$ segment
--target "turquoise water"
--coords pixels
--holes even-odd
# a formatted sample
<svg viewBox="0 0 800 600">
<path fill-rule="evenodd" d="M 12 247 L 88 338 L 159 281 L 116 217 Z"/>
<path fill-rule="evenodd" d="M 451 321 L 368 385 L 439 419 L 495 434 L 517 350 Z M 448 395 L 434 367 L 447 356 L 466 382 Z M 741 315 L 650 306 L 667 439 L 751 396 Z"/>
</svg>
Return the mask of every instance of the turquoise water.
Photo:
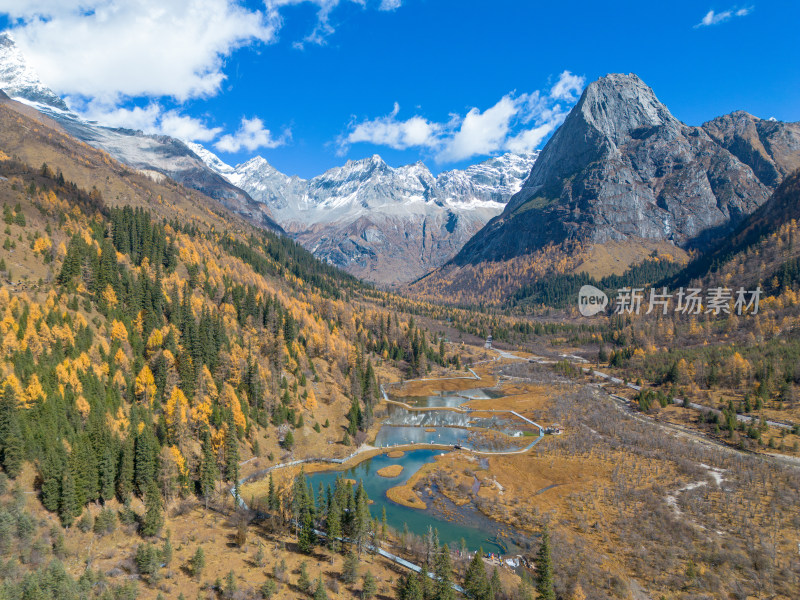
<svg viewBox="0 0 800 600">
<path fill-rule="evenodd" d="M 418 535 L 426 535 L 429 526 L 437 528 L 441 543 L 447 543 L 453 549 L 459 548 L 462 537 L 470 550 L 477 550 L 480 546 L 487 552 L 505 552 L 495 537 L 501 526 L 473 510 L 463 517 L 471 523 L 480 523 L 479 527 L 449 521 L 439 516 L 430 510 L 419 510 L 403 506 L 390 501 L 386 496 L 386 491 L 390 488 L 404 483 L 425 464 L 433 461 L 435 456 L 443 452 L 436 450 L 416 450 L 405 453 L 403 457 L 391 458 L 386 455 L 379 455 L 363 462 L 346 471 L 331 471 L 312 474 L 309 478 L 316 492 L 321 481 L 325 485 L 333 485 L 338 474 L 362 482 L 369 497 L 374 503 L 369 506 L 373 517 L 380 518 L 385 507 L 388 525 L 399 531 L 403 531 L 403 525 L 407 524 L 409 531 Z M 392 464 L 403 464 L 404 470 L 399 476 L 392 478 L 377 476 L 376 471 Z"/>
</svg>

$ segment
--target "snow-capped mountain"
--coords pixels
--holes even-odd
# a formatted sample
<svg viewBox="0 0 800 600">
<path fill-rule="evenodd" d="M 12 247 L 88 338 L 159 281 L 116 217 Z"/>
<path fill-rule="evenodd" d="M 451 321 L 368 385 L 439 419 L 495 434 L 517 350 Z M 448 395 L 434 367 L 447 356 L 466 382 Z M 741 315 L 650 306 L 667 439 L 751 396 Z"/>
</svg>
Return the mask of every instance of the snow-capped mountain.
<svg viewBox="0 0 800 600">
<path fill-rule="evenodd" d="M 233 185 L 216 170 L 206 165 L 205 161 L 183 142 L 170 136 L 151 135 L 129 129 L 111 128 L 84 119 L 70 110 L 63 100 L 42 82 L 32 67 L 28 64 L 9 33 L 0 33 L 0 89 L 13 99 L 30 106 L 55 121 L 69 134 L 82 141 L 107 152 L 115 159 L 133 168 L 159 177 L 165 175 L 186 186 L 200 191 L 224 204 L 229 208 L 260 225 L 279 230 L 265 204 L 255 202 L 245 192 Z"/>
<path fill-rule="evenodd" d="M 538 154 L 508 154 L 459 170 L 444 171 L 436 178 L 422 162 L 394 168 L 387 165 L 379 155 L 349 162 L 308 180 L 283 174 L 259 156 L 233 168 L 208 151 L 196 152 L 212 168 L 259 201 L 266 204 L 279 224 L 319 257 L 364 278 L 383 283 L 395 283 L 413 280 L 448 261 L 474 233 L 493 217 L 501 213 L 508 199 L 519 190 Z"/>
</svg>

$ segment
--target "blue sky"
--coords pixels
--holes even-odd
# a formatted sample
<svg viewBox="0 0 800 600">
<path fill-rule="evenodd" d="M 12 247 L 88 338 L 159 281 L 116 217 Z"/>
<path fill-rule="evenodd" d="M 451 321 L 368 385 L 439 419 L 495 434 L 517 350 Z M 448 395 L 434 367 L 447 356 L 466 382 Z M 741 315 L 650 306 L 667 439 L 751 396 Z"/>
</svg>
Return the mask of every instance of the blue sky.
<svg viewBox="0 0 800 600">
<path fill-rule="evenodd" d="M 392 166 L 422 160 L 435 172 L 471 164 L 506 151 L 540 148 L 576 99 L 583 84 L 609 72 L 636 72 L 680 120 L 693 125 L 739 108 L 761 117 L 800 122 L 800 46 L 797 42 L 800 2 L 758 1 L 739 4 L 688 1 L 660 2 L 577 2 L 406 0 L 274 0 L 241 3 L 230 0 L 0 0 L 0 28 L 11 27 L 19 45 L 47 84 L 66 97 L 75 110 L 105 122 L 196 139 L 234 165 L 259 153 L 283 172 L 309 177 L 345 161 L 380 153 Z"/>
</svg>

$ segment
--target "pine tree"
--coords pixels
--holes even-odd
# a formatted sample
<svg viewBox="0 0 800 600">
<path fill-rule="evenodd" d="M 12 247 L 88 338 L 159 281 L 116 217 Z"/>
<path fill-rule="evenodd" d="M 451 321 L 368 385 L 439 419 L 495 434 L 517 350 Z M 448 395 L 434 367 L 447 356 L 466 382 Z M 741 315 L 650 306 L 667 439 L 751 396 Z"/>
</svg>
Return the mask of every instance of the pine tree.
<svg viewBox="0 0 800 600">
<path fill-rule="evenodd" d="M 436 600 L 455 600 L 455 593 L 453 587 L 453 569 L 448 544 L 444 544 L 439 550 L 436 556 L 434 564 L 434 571 L 436 578 L 436 582 L 434 588 Z"/>
<path fill-rule="evenodd" d="M 476 553 L 469 565 L 466 571 L 463 585 L 467 598 L 475 600 L 489 600 L 489 583 L 487 579 L 485 565 L 483 559 L 483 552 L 481 547 Z"/>
<path fill-rule="evenodd" d="M 297 584 L 298 588 L 302 591 L 307 593 L 310 589 L 312 584 L 307 571 L 307 565 L 306 561 L 302 561 L 300 567 L 300 571 Z"/>
<path fill-rule="evenodd" d="M 425 600 L 423 588 L 421 581 L 421 575 L 411 571 L 404 580 L 400 590 L 399 597 L 400 600 Z"/>
<path fill-rule="evenodd" d="M 189 567 L 191 572 L 194 577 L 198 579 L 201 577 L 203 569 L 205 568 L 205 555 L 202 547 L 199 546 L 192 557 L 189 562 Z"/>
<path fill-rule="evenodd" d="M 236 432 L 236 426 L 233 418 L 233 414 L 229 412 L 227 420 L 227 429 L 225 439 L 225 477 L 227 481 L 232 482 L 238 481 L 239 473 L 239 463 L 240 457 Z"/>
<path fill-rule="evenodd" d="M 553 574 L 549 532 L 546 526 L 542 533 L 541 543 L 536 560 L 536 586 L 539 598 L 543 600 L 555 600 L 556 596 L 554 591 Z"/>
<path fill-rule="evenodd" d="M 298 542 L 298 547 L 301 552 L 308 554 L 312 552 L 316 543 L 316 535 L 314 531 L 314 525 L 312 513 L 307 509 L 303 512 L 302 527 L 299 533 Z"/>
<path fill-rule="evenodd" d="M 148 537 L 156 535 L 160 530 L 163 525 L 164 520 L 161 493 L 155 480 L 152 480 L 148 485 L 145 496 L 145 514 L 142 523 L 142 535 Z"/>
<path fill-rule="evenodd" d="M 121 502 L 125 502 L 129 498 L 133 491 L 134 463 L 134 445 L 135 441 L 133 435 L 129 435 L 122 447 L 120 454 L 116 491 L 117 497 Z"/>
<path fill-rule="evenodd" d="M 342 535 L 342 516 L 340 507 L 334 496 L 328 509 L 326 524 L 328 547 L 331 551 L 336 552 L 342 547 L 339 539 Z"/>
<path fill-rule="evenodd" d="M 150 482 L 154 481 L 156 474 L 156 463 L 158 454 L 157 441 L 149 428 L 145 426 L 141 434 L 137 436 L 135 444 L 134 463 L 134 479 L 139 495 L 143 497 L 145 494 Z"/>
<path fill-rule="evenodd" d="M 502 583 L 500 579 L 499 573 L 496 567 L 493 570 L 491 579 L 489 583 L 489 600 L 493 600 L 502 596 L 503 590 Z"/>
<path fill-rule="evenodd" d="M 173 553 L 173 547 L 171 543 L 171 533 L 168 529 L 161 551 L 161 559 L 165 566 L 169 566 L 172 559 Z"/>
<path fill-rule="evenodd" d="M 0 401 L 0 463 L 10 478 L 15 478 L 21 470 L 24 456 L 23 439 L 19 419 L 16 394 L 12 386 L 6 383 L 2 389 Z"/>
<path fill-rule="evenodd" d="M 75 483 L 74 478 L 69 467 L 64 469 L 64 471 L 61 482 L 61 493 L 59 509 L 59 517 L 64 527 L 70 527 L 76 517 L 80 512 L 80 508 L 76 498 Z"/>
<path fill-rule="evenodd" d="M 200 473 L 199 486 L 201 495 L 204 499 L 206 508 L 208 508 L 208 503 L 215 490 L 218 473 L 217 462 L 213 450 L 208 432 L 206 431 L 202 444 L 202 455 L 200 467 Z"/>
<path fill-rule="evenodd" d="M 104 503 L 112 499 L 115 493 L 115 474 L 114 453 L 111 447 L 106 446 L 100 465 L 100 497 Z"/>
<path fill-rule="evenodd" d="M 355 542 L 359 556 L 366 545 L 370 533 L 371 525 L 371 517 L 369 509 L 368 498 L 362 482 L 359 482 L 355 496 L 355 511 L 352 521 L 352 537 Z"/>
<path fill-rule="evenodd" d="M 377 591 L 377 583 L 375 578 L 369 570 L 363 575 L 362 598 L 364 600 L 371 600 L 376 595 Z"/>
<path fill-rule="evenodd" d="M 55 512 L 59 510 L 61 495 L 61 482 L 64 468 L 63 461 L 59 458 L 54 450 L 47 451 L 47 453 L 40 467 L 40 473 L 42 481 L 41 489 L 42 503 L 45 508 L 51 512 Z"/>
<path fill-rule="evenodd" d="M 270 472 L 269 483 L 268 498 L 268 506 L 271 511 L 276 512 L 279 510 L 279 501 L 275 486 L 273 476 Z"/>
<path fill-rule="evenodd" d="M 328 600 L 328 598 L 323 581 L 321 575 L 318 579 L 313 598 L 316 600 Z"/>
<path fill-rule="evenodd" d="M 357 580 L 358 574 L 359 559 L 351 550 L 345 557 L 343 565 L 342 579 L 347 584 L 353 584 Z"/>
</svg>

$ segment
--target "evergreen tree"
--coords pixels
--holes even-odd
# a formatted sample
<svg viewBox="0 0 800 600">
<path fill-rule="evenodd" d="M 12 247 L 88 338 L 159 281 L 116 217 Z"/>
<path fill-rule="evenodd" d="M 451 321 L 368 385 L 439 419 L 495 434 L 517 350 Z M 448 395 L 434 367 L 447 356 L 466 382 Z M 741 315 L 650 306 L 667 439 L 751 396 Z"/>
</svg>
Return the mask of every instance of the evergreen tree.
<svg viewBox="0 0 800 600">
<path fill-rule="evenodd" d="M 150 482 L 154 481 L 156 474 L 156 468 L 158 452 L 158 443 L 149 427 L 145 426 L 141 433 L 136 438 L 134 460 L 134 479 L 137 490 L 140 496 L 144 497 Z"/>
<path fill-rule="evenodd" d="M 270 510 L 274 512 L 278 512 L 280 508 L 280 500 L 277 494 L 272 473 L 270 473 L 269 483 L 268 500 L 268 505 Z"/>
<path fill-rule="evenodd" d="M 487 579 L 485 565 L 483 559 L 483 552 L 481 547 L 476 553 L 469 565 L 465 574 L 463 587 L 467 598 L 475 600 L 489 600 L 489 583 Z"/>
<path fill-rule="evenodd" d="M 199 546 L 192 557 L 189 562 L 189 568 L 193 576 L 198 579 L 201 577 L 203 569 L 205 568 L 205 555 L 202 546 Z"/>
<path fill-rule="evenodd" d="M 351 550 L 346 556 L 343 564 L 342 579 L 347 584 L 353 584 L 357 580 L 358 574 L 359 559 Z"/>
<path fill-rule="evenodd" d="M 0 463 L 10 478 L 15 478 L 21 470 L 24 456 L 23 439 L 19 419 L 16 395 L 11 385 L 5 384 L 2 390 L 0 400 Z"/>
<path fill-rule="evenodd" d="M 439 550 L 436 556 L 434 564 L 434 573 L 436 577 L 436 582 L 434 588 L 435 596 L 436 600 L 455 600 L 455 593 L 453 587 L 453 569 L 448 544 L 444 544 Z"/>
<path fill-rule="evenodd" d="M 111 447 L 107 446 L 104 451 L 100 465 L 100 497 L 104 503 L 112 499 L 115 493 L 115 474 L 114 453 Z"/>
<path fill-rule="evenodd" d="M 489 595 L 489 600 L 494 600 L 501 597 L 503 592 L 502 582 L 501 582 L 498 570 L 496 567 L 493 570 L 492 576 L 489 585 L 490 594 Z"/>
<path fill-rule="evenodd" d="M 299 534 L 298 541 L 298 547 L 301 552 L 308 554 L 312 552 L 317 540 L 314 530 L 314 526 L 313 517 L 311 511 L 306 509 L 303 513 L 302 524 Z"/>
<path fill-rule="evenodd" d="M 208 503 L 215 490 L 218 473 L 217 462 L 213 450 L 208 432 L 206 430 L 202 444 L 202 455 L 201 459 L 199 485 L 200 493 L 204 500 L 206 508 L 208 508 Z"/>
<path fill-rule="evenodd" d="M 297 585 L 301 591 L 306 593 L 310 591 L 312 583 L 309 577 L 307 570 L 307 565 L 306 561 L 302 561 L 300 566 L 300 570 Z"/>
<path fill-rule="evenodd" d="M 227 420 L 227 429 L 225 439 L 225 476 L 227 481 L 232 482 L 238 481 L 239 475 L 239 463 L 240 457 L 236 432 L 236 426 L 234 422 L 232 412 L 229 412 Z"/>
<path fill-rule="evenodd" d="M 69 527 L 73 523 L 76 516 L 80 513 L 80 509 L 76 495 L 74 478 L 69 467 L 64 469 L 64 471 L 61 482 L 61 493 L 59 509 L 59 517 L 64 527 Z"/>
<path fill-rule="evenodd" d="M 543 600 L 555 600 L 556 597 L 554 589 L 552 560 L 551 555 L 549 531 L 546 526 L 542 533 L 541 543 L 536 560 L 536 586 L 539 598 Z"/>
<path fill-rule="evenodd" d="M 369 509 L 368 498 L 362 482 L 359 482 L 355 496 L 355 511 L 352 520 L 352 527 L 351 536 L 356 545 L 359 557 L 367 543 L 371 527 L 371 517 Z"/>
<path fill-rule="evenodd" d="M 43 506 L 48 510 L 55 513 L 59 510 L 61 495 L 61 482 L 63 474 L 63 460 L 59 458 L 55 450 L 49 450 L 45 456 L 40 467 L 40 474 L 42 482 L 41 489 L 41 497 Z"/>
<path fill-rule="evenodd" d="M 172 559 L 173 553 L 173 547 L 171 543 L 171 533 L 168 529 L 161 551 L 161 559 L 165 566 L 169 566 Z"/>
<path fill-rule="evenodd" d="M 362 596 L 362 600 L 370 600 L 376 596 L 377 590 L 377 582 L 375 578 L 369 570 L 363 575 Z"/>
<path fill-rule="evenodd" d="M 148 485 L 145 496 L 145 514 L 142 523 L 142 535 L 148 537 L 156 535 L 160 530 L 163 525 L 164 520 L 161 493 L 155 480 L 152 480 Z"/>
<path fill-rule="evenodd" d="M 342 535 L 342 516 L 340 507 L 334 496 L 331 500 L 327 515 L 326 526 L 328 544 L 328 548 L 335 553 L 342 546 L 339 539 Z"/>
<path fill-rule="evenodd" d="M 134 463 L 134 447 L 135 441 L 133 435 L 129 435 L 128 438 L 123 445 L 120 453 L 118 473 L 116 489 L 117 497 L 121 502 L 125 502 L 129 498 L 133 491 Z"/>
<path fill-rule="evenodd" d="M 405 578 L 401 579 L 401 584 L 398 595 L 400 600 L 425 600 L 423 589 L 421 582 L 421 575 L 414 572 L 409 572 Z"/>
<path fill-rule="evenodd" d="M 321 575 L 318 579 L 314 593 L 313 600 L 328 600 L 328 598 L 323 581 Z"/>
</svg>

